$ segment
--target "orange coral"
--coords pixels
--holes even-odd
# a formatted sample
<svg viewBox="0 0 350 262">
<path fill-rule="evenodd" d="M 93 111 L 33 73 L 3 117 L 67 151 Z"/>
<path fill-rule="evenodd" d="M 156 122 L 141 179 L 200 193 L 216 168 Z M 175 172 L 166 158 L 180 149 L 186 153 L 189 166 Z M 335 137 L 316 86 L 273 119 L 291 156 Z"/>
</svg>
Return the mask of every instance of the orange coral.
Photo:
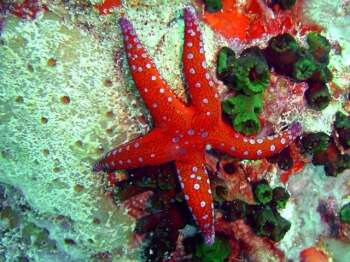
<svg viewBox="0 0 350 262">
<path fill-rule="evenodd" d="M 303 250 L 300 254 L 300 261 L 303 262 L 328 262 L 329 260 L 328 256 L 322 252 L 323 251 L 317 249 L 314 247 L 310 247 L 308 248 Z"/>
<path fill-rule="evenodd" d="M 223 0 L 223 8 L 220 12 L 214 13 L 204 12 L 203 20 L 207 23 L 219 33 L 228 38 L 233 38 L 246 39 L 247 30 L 249 29 L 249 19 L 247 15 L 239 11 L 236 7 L 235 1 L 229 0 Z"/>
<path fill-rule="evenodd" d="M 217 32 L 227 38 L 233 39 L 237 38 L 244 42 L 248 42 L 261 37 L 265 34 L 270 34 L 274 35 L 286 32 L 295 33 L 298 26 L 298 31 L 303 34 L 309 31 L 321 31 L 320 27 L 313 24 L 306 24 L 300 27 L 300 23 L 303 19 L 302 15 L 303 1 L 299 0 L 292 10 L 283 11 L 276 9 L 273 11 L 265 5 L 263 1 L 259 0 L 253 0 L 245 1 L 244 5 L 239 4 L 238 1 L 230 0 L 222 0 L 223 8 L 221 11 L 214 13 L 210 13 L 203 10 L 203 20 Z"/>
<path fill-rule="evenodd" d="M 96 5 L 95 8 L 98 9 L 100 15 L 106 15 L 111 13 L 112 9 L 117 7 L 120 6 L 121 2 L 120 0 L 105 0 L 102 4 Z"/>
</svg>

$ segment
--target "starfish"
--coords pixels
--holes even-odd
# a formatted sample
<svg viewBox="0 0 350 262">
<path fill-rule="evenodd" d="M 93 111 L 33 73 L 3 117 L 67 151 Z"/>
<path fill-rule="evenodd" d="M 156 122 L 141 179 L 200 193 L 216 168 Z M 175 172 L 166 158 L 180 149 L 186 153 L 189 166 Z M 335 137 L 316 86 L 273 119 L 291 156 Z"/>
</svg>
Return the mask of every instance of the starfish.
<svg viewBox="0 0 350 262">
<path fill-rule="evenodd" d="M 300 123 L 292 124 L 290 128 L 276 135 L 256 139 L 243 136 L 222 120 L 221 114 L 221 104 L 215 89 L 215 83 L 206 67 L 202 38 L 197 19 L 190 9 L 186 8 L 184 12 L 185 26 L 183 55 L 183 70 L 191 100 L 188 104 L 176 97 L 167 83 L 162 78 L 155 65 L 137 36 L 130 22 L 125 18 L 120 18 L 119 22 L 123 33 L 124 43 L 133 80 L 153 119 L 154 127 L 149 133 L 110 151 L 99 161 L 93 166 L 93 171 L 111 172 L 122 169 L 129 169 L 153 165 L 158 165 L 168 162 L 174 161 L 176 166 L 178 179 L 190 210 L 204 237 L 206 243 L 212 244 L 215 238 L 213 201 L 208 174 L 205 167 L 205 151 L 212 148 L 235 158 L 244 159 L 257 159 L 264 158 L 277 153 L 290 144 L 301 131 Z"/>
</svg>

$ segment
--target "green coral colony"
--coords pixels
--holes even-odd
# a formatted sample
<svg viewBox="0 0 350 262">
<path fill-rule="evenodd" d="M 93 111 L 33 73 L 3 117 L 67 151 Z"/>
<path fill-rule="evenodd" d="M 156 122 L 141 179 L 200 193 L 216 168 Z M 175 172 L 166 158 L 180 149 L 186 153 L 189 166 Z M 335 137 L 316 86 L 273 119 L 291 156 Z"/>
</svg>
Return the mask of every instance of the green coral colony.
<svg viewBox="0 0 350 262">
<path fill-rule="evenodd" d="M 305 81 L 309 87 L 305 93 L 306 102 L 310 108 L 318 111 L 327 108 L 331 98 L 327 83 L 332 80 L 332 74 L 328 67 L 331 46 L 328 40 L 318 33 L 312 32 L 307 35 L 307 48 L 300 46 L 294 37 L 289 34 L 281 34 L 271 38 L 264 50 L 254 47 L 244 50 L 241 55 L 237 58 L 233 50 L 227 47 L 222 47 L 217 56 L 217 77 L 236 94 L 223 101 L 223 111 L 231 120 L 233 127 L 240 132 L 250 135 L 258 133 L 260 128 L 259 115 L 262 111 L 263 101 L 262 93 L 269 85 L 270 72 L 272 68 L 276 73 L 287 77 L 296 82 Z M 278 214 L 277 210 L 285 207 L 289 197 L 288 193 L 282 186 L 272 189 L 266 181 L 262 181 L 254 186 L 254 197 L 257 205 L 249 205 L 239 200 L 223 203 L 222 207 L 225 219 L 231 221 L 243 218 L 255 231 L 257 235 L 266 236 L 275 241 L 281 240 L 292 224 Z M 335 148 L 334 141 L 326 134 L 322 132 L 305 134 L 300 141 L 299 145 L 301 153 L 313 155 L 313 164 L 325 166 L 326 175 L 335 176 L 346 169 L 350 168 L 350 157 L 346 154 L 342 154 Z M 338 111 L 334 125 L 344 148 L 350 148 L 350 121 L 348 116 Z M 293 164 L 293 160 L 290 155 L 288 147 L 279 154 L 270 158 L 269 162 L 277 162 L 279 167 L 286 170 L 290 169 Z M 350 223 L 350 204 L 341 208 L 340 215 L 342 221 Z M 289 1 L 282 1 L 287 8 Z"/>
<path fill-rule="evenodd" d="M 269 84 L 269 71 L 272 67 L 276 73 L 286 76 L 297 82 L 306 81 L 309 87 L 305 93 L 305 97 L 308 104 L 313 110 L 322 110 L 326 108 L 330 101 L 330 93 L 326 83 L 332 80 L 332 74 L 328 68 L 330 47 L 329 41 L 318 33 L 312 32 L 307 35 L 308 50 L 298 44 L 294 37 L 289 34 L 282 34 L 271 38 L 266 48 L 262 51 L 257 47 L 246 49 L 239 58 L 235 58 L 235 52 L 227 47 L 222 48 L 219 52 L 217 62 L 217 77 L 221 80 L 230 88 L 238 93 L 239 95 L 229 98 L 223 102 L 224 112 L 231 117 L 234 128 L 239 131 L 248 135 L 255 134 L 259 131 L 260 125 L 258 118 L 262 105 L 262 97 L 261 93 L 266 89 Z M 242 112 L 246 113 L 242 117 Z"/>
<path fill-rule="evenodd" d="M 281 34 L 271 38 L 266 48 L 251 47 L 243 51 L 238 58 L 233 50 L 228 47 L 223 47 L 218 51 L 216 72 L 219 80 L 223 82 L 233 94 L 222 102 L 222 111 L 236 130 L 247 135 L 257 134 L 261 128 L 259 116 L 263 108 L 263 93 L 270 83 L 270 74 L 271 70 L 296 82 L 306 82 L 309 87 L 305 93 L 306 102 L 311 109 L 320 111 L 327 107 L 331 99 L 328 84 L 332 79 L 332 74 L 328 68 L 330 47 L 329 41 L 318 33 L 311 32 L 307 36 L 307 47 L 301 46 L 291 34 Z M 179 188 L 171 187 L 160 187 L 168 184 L 173 175 L 165 176 L 168 180 L 162 182 L 165 168 L 168 174 L 175 173 L 166 167 L 160 167 L 156 170 L 150 169 L 133 170 L 132 173 L 149 172 L 148 179 L 141 179 L 145 176 L 133 176 L 127 181 L 121 182 L 114 190 L 114 198 L 117 203 L 137 194 L 151 190 L 155 195 L 147 206 L 152 214 L 137 221 L 136 232 L 145 233 L 149 241 L 145 248 L 144 254 L 147 261 L 157 261 L 174 250 L 174 243 L 179 235 L 178 230 L 193 222 L 183 202 L 183 198 L 176 193 Z M 280 215 L 280 211 L 285 208 L 290 195 L 286 189 L 280 186 L 272 188 L 265 179 L 252 184 L 254 204 L 237 199 L 227 201 L 220 193 L 219 187 L 215 190 L 214 199 L 215 207 L 222 212 L 224 220 L 228 222 L 242 220 L 252 228 L 256 235 L 264 237 L 276 242 L 282 240 L 292 224 Z M 299 139 L 298 146 L 302 154 L 312 156 L 312 162 L 316 165 L 323 165 L 328 176 L 335 176 L 344 170 L 350 167 L 350 157 L 341 153 L 336 148 L 332 138 L 323 132 L 305 134 Z M 192 253 L 193 261 L 219 262 L 226 261 L 232 250 L 227 238 L 221 235 L 217 236 L 215 243 L 211 246 L 206 245 L 196 233 L 195 236 L 184 238 L 185 253 Z M 338 112 L 334 126 L 339 135 L 340 141 L 345 148 L 350 148 L 350 117 Z M 286 148 L 278 154 L 268 159 L 271 163 L 277 163 L 280 169 L 289 170 L 293 165 L 290 149 Z M 205 1 L 207 12 L 216 12 L 222 8 L 222 1 Z M 341 221 L 345 223 L 350 223 L 350 204 L 343 206 L 339 213 Z M 282 9 L 289 9 L 296 1 L 276 1 Z"/>
</svg>

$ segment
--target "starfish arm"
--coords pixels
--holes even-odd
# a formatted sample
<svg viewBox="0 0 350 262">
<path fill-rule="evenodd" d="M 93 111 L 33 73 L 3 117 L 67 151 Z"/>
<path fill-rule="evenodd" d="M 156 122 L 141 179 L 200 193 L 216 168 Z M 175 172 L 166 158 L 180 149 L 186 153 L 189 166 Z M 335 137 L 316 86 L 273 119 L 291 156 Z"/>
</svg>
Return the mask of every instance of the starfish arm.
<svg viewBox="0 0 350 262">
<path fill-rule="evenodd" d="M 190 210 L 192 213 L 195 220 L 204 236 L 206 243 L 211 244 L 214 242 L 215 235 L 214 222 L 214 215 L 213 202 L 208 175 L 204 165 L 204 154 L 192 152 L 191 154 L 191 158 L 176 160 L 175 162 L 181 187 Z"/>
<path fill-rule="evenodd" d="M 138 38 L 131 23 L 126 18 L 121 18 L 119 21 L 123 34 L 125 48 L 127 53 L 128 61 L 132 76 L 136 86 L 152 116 L 155 126 L 162 126 L 172 119 L 181 119 L 180 110 L 186 110 L 185 104 L 175 96 L 166 82 L 162 78 L 155 65 L 143 45 Z"/>
<path fill-rule="evenodd" d="M 217 131 L 220 135 L 216 135 L 215 139 L 211 139 L 211 144 L 214 148 L 231 156 L 236 158 L 243 159 L 252 159 L 250 160 L 266 158 L 273 155 L 278 153 L 288 146 L 295 138 L 301 134 L 301 127 L 299 123 L 293 123 L 290 128 L 278 134 L 264 137 L 256 139 L 246 137 L 238 133 L 235 133 L 227 124 L 223 124 Z"/>
<path fill-rule="evenodd" d="M 93 166 L 93 171 L 97 172 L 101 171 L 110 172 L 121 169 L 128 169 L 154 165 L 159 165 L 174 160 L 177 151 L 174 146 L 174 145 L 166 135 L 164 135 L 162 130 L 158 129 L 153 129 L 151 132 L 144 136 L 137 138 L 110 151 L 99 161 Z"/>
<path fill-rule="evenodd" d="M 206 68 L 204 49 L 202 41 L 202 38 L 197 19 L 189 8 L 184 9 L 185 26 L 183 56 L 183 63 L 184 75 L 188 85 L 188 91 L 190 95 L 192 104 L 201 111 L 219 120 L 221 116 L 221 105 L 214 87 L 215 84 Z"/>
</svg>

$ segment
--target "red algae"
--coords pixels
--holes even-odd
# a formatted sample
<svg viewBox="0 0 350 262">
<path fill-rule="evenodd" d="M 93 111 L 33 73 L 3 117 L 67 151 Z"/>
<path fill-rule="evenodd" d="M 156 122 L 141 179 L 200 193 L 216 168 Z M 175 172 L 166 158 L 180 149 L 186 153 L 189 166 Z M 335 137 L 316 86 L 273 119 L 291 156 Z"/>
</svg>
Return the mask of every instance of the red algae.
<svg viewBox="0 0 350 262">
<path fill-rule="evenodd" d="M 302 34 L 311 31 L 321 31 L 320 27 L 311 23 L 301 23 L 305 20 L 303 16 L 303 1 L 301 0 L 296 3 L 292 10 L 281 10 L 277 8 L 270 9 L 269 7 L 265 6 L 263 1 L 256 0 L 246 1 L 245 6 L 238 6 L 237 1 L 229 0 L 222 0 L 223 8 L 220 12 L 210 13 L 203 10 L 203 21 L 207 23 L 212 29 L 226 38 L 231 39 L 237 38 L 245 43 L 262 37 L 267 34 L 274 35 L 288 32 L 294 34 L 298 32 Z"/>
<path fill-rule="evenodd" d="M 96 5 L 95 4 L 95 8 L 99 11 L 99 14 L 103 16 L 111 13 L 113 8 L 116 8 L 120 6 L 121 5 L 121 1 L 119 0 L 105 0 L 102 4 Z"/>
</svg>

